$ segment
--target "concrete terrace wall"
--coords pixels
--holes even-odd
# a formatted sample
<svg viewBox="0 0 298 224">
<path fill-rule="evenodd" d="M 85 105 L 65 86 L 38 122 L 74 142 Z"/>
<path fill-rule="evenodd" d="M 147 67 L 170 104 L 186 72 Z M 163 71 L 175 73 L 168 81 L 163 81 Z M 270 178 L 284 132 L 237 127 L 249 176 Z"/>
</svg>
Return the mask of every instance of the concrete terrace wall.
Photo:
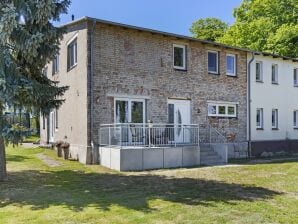
<svg viewBox="0 0 298 224">
<path fill-rule="evenodd" d="M 60 140 L 64 140 L 71 143 L 70 151 L 73 158 L 77 158 L 83 163 L 89 163 L 87 157 L 90 161 L 90 147 L 88 146 L 87 123 L 87 113 L 88 109 L 87 96 L 88 59 L 87 55 L 88 51 L 88 34 L 87 23 L 79 23 L 79 24 L 68 27 L 68 31 L 65 35 L 60 45 L 59 66 L 59 72 L 52 77 L 52 62 L 48 66 L 48 70 L 47 74 L 50 79 L 58 81 L 60 86 L 70 86 L 69 90 L 65 93 L 64 97 L 65 101 L 58 111 L 58 128 L 54 134 L 54 141 Z M 76 66 L 68 72 L 67 69 L 67 42 L 77 35 L 77 43 L 78 61 Z M 47 139 L 47 126 L 42 130 L 42 117 L 41 119 L 41 143 L 46 143 Z"/>
<path fill-rule="evenodd" d="M 192 41 L 174 38 L 156 34 L 129 29 L 98 23 L 95 30 L 94 59 L 94 109 L 93 113 L 94 121 L 93 133 L 94 131 L 95 142 L 98 142 L 98 129 L 101 123 L 114 123 L 114 96 L 138 96 L 147 97 L 147 120 L 149 119 L 156 123 L 161 122 L 167 122 L 168 117 L 167 112 L 167 102 L 169 98 L 174 98 L 189 99 L 191 102 L 191 123 L 206 123 L 209 119 L 207 116 L 207 101 L 217 101 L 238 102 L 238 118 L 229 119 L 230 124 L 239 130 L 238 137 L 241 141 L 246 141 L 247 137 L 247 103 L 246 99 L 247 91 L 247 59 L 246 52 L 224 48 Z M 173 44 L 181 44 L 186 45 L 187 51 L 187 71 L 181 71 L 173 69 Z M 215 50 L 220 52 L 220 75 L 207 74 L 207 50 Z M 237 77 L 230 77 L 226 75 L 226 53 L 232 53 L 237 55 Z M 217 122 L 214 118 L 212 122 Z"/>
</svg>

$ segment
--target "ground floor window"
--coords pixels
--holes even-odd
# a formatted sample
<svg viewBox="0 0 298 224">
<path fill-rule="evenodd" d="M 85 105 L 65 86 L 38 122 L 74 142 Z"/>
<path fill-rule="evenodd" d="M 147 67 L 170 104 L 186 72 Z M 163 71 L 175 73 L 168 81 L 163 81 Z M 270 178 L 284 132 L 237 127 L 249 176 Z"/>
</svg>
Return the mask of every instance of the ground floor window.
<svg viewBox="0 0 298 224">
<path fill-rule="evenodd" d="M 229 117 L 233 118 L 237 117 L 237 104 L 235 103 L 208 103 L 208 116 L 211 117 Z"/>
<path fill-rule="evenodd" d="M 295 110 L 293 114 L 293 124 L 294 128 L 298 128 L 298 110 Z"/>
<path fill-rule="evenodd" d="M 278 127 L 278 109 L 273 109 L 272 112 L 272 127 L 273 129 L 277 129 Z"/>
<path fill-rule="evenodd" d="M 258 108 L 256 111 L 256 125 L 257 129 L 263 129 L 263 108 Z"/>
<path fill-rule="evenodd" d="M 137 99 L 117 98 L 119 99 L 115 99 L 115 123 L 144 123 L 145 121 L 145 100 L 141 99 Z"/>
</svg>

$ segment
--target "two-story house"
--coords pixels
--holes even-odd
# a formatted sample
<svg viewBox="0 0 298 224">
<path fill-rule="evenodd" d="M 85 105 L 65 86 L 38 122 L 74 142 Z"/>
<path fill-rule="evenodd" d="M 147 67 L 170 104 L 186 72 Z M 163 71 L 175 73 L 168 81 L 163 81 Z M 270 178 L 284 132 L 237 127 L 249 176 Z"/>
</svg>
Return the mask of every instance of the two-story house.
<svg viewBox="0 0 298 224">
<path fill-rule="evenodd" d="M 281 57 L 266 53 L 255 52 L 253 57 L 248 53 L 248 61 L 251 61 L 250 66 L 251 69 L 249 86 L 250 90 L 250 104 L 249 109 L 250 118 L 248 121 L 248 127 L 250 127 L 250 135 L 252 155 L 257 156 L 266 151 L 275 153 L 282 152 L 294 152 L 298 153 L 298 102 L 296 98 L 298 95 L 298 60 L 296 59 L 285 57 Z"/>
<path fill-rule="evenodd" d="M 99 162 L 101 150 L 98 145 L 127 145 L 173 146 L 189 144 L 196 145 L 200 143 L 220 142 L 227 136 L 232 136 L 232 141 L 242 143 L 243 148 L 247 148 L 247 51 L 229 46 L 179 35 L 126 25 L 85 17 L 65 25 L 67 31 L 60 45 L 60 53 L 47 68 L 47 74 L 50 78 L 70 87 L 64 96 L 65 102 L 60 108 L 41 118 L 41 139 L 42 143 L 65 140 L 70 143 L 71 156 L 84 163 Z M 205 156 L 201 154 L 199 161 Z M 209 127 L 210 123 L 216 130 Z M 201 134 L 197 138 L 199 130 Z"/>
</svg>

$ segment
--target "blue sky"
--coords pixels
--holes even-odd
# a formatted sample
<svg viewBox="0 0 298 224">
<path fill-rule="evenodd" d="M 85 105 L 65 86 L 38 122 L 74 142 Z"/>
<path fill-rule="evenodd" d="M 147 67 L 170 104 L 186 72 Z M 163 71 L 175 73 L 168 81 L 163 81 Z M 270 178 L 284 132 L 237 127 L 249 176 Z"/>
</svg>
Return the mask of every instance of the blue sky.
<svg viewBox="0 0 298 224">
<path fill-rule="evenodd" d="M 192 22 L 200 18 L 212 17 L 216 17 L 231 24 L 235 21 L 232 14 L 234 8 L 239 6 L 242 0 L 72 0 L 72 3 L 69 9 L 69 14 L 61 16 L 61 23 L 69 22 L 71 19 L 71 14 L 74 14 L 76 19 L 84 16 L 88 16 L 106 20 L 154 29 L 169 32 L 186 35 L 190 35 L 189 30 Z"/>
</svg>

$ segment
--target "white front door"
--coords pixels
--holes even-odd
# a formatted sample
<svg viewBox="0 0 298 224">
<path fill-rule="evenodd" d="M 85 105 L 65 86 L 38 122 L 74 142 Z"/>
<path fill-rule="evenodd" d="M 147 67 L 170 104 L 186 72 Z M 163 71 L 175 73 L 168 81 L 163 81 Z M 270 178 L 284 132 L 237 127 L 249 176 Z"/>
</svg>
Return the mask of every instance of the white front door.
<svg viewBox="0 0 298 224">
<path fill-rule="evenodd" d="M 168 123 L 173 124 L 174 124 L 174 130 L 173 137 L 170 141 L 174 141 L 177 143 L 189 143 L 190 141 L 190 131 L 186 125 L 190 125 L 191 121 L 190 102 L 189 100 L 175 100 L 169 99 L 168 102 Z"/>
<path fill-rule="evenodd" d="M 51 113 L 50 111 L 49 118 L 49 142 L 54 142 L 54 138 L 55 124 L 55 116 L 53 110 Z"/>
</svg>

